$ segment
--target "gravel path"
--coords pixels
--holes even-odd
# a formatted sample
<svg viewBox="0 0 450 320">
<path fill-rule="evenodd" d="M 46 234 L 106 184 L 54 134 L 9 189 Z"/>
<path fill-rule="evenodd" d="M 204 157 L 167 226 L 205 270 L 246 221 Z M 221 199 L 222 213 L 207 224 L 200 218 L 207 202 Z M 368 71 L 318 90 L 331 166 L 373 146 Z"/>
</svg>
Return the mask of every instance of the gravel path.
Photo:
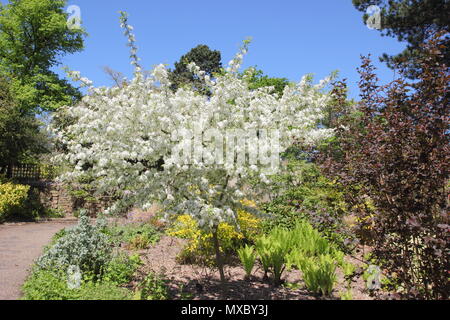
<svg viewBox="0 0 450 320">
<path fill-rule="evenodd" d="M 29 273 L 30 268 L 34 260 L 38 258 L 42 253 L 43 247 L 48 244 L 54 234 L 64 228 L 75 224 L 76 222 L 72 220 L 61 220 L 42 223 L 22 223 L 6 225 L 0 225 L 0 300 L 18 300 L 21 296 L 21 286 Z"/>
</svg>

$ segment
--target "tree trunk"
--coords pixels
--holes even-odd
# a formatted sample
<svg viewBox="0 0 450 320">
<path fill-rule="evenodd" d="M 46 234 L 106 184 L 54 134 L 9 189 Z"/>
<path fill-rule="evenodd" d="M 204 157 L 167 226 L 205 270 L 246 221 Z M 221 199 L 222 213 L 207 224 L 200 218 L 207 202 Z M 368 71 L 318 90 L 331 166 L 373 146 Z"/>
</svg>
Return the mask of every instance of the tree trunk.
<svg viewBox="0 0 450 320">
<path fill-rule="evenodd" d="M 11 179 L 12 177 L 13 166 L 14 165 L 10 164 L 6 166 L 6 177 L 7 179 Z"/>
<path fill-rule="evenodd" d="M 222 255 L 221 255 L 219 242 L 218 235 L 218 227 L 216 226 L 213 232 L 213 238 L 215 251 L 216 259 L 216 263 L 218 267 L 220 275 L 220 279 L 223 284 L 225 281 L 224 267 L 222 259 Z"/>
</svg>

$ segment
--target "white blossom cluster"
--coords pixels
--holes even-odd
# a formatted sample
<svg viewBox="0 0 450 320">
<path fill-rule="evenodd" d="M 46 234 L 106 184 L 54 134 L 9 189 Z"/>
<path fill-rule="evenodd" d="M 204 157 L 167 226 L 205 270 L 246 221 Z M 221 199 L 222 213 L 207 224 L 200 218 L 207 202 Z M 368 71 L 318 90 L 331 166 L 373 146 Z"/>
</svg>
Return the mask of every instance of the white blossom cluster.
<svg viewBox="0 0 450 320">
<path fill-rule="evenodd" d="M 73 170 L 60 178 L 75 181 L 87 173 L 95 178 L 94 185 L 99 193 L 114 191 L 121 199 L 111 207 L 109 213 L 127 206 L 140 206 L 145 209 L 150 207 L 154 201 L 163 202 L 169 213 L 189 213 L 198 220 L 201 226 L 212 228 L 224 221 L 234 221 L 236 210 L 244 196 L 243 188 L 246 177 L 257 174 L 263 181 L 270 182 L 258 165 L 230 166 L 229 162 L 211 165 L 207 155 L 211 146 L 204 142 L 194 148 L 204 156 L 196 158 L 195 163 L 187 164 L 179 161 L 180 157 L 174 154 L 178 141 L 172 137 L 180 130 L 191 130 L 195 132 L 203 132 L 208 129 L 226 130 L 237 129 L 246 131 L 259 130 L 279 130 L 279 145 L 282 151 L 293 144 L 294 139 L 300 139 L 308 144 L 313 144 L 333 134 L 332 130 L 319 128 L 317 124 L 324 115 L 324 110 L 329 102 L 330 96 L 321 90 L 328 80 L 314 86 L 306 76 L 298 84 L 287 86 L 281 96 L 271 92 L 271 88 L 249 89 L 248 82 L 238 72 L 248 48 L 247 41 L 223 73 L 212 78 L 207 75 L 194 64 L 190 64 L 189 68 L 208 84 L 211 96 L 202 95 L 190 88 L 181 88 L 174 92 L 170 89 L 169 72 L 163 64 L 155 67 L 150 76 L 144 77 L 136 55 L 135 40 L 124 17 L 122 22 L 132 50 L 131 58 L 135 67 L 135 78 L 123 87 L 94 88 L 89 81 L 76 74 L 78 79 L 90 86 L 89 93 L 75 106 L 68 109 L 76 123 L 55 131 L 56 136 L 66 147 L 66 153 L 58 155 L 58 159 L 73 166 Z M 247 143 L 240 148 L 258 148 L 258 143 Z"/>
</svg>

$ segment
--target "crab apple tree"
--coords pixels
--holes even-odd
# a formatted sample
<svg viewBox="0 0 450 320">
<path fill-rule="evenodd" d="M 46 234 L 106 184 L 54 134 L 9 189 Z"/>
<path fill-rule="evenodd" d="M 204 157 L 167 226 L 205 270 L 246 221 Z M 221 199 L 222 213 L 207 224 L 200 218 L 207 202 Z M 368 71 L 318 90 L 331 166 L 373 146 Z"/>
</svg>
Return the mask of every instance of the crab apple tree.
<svg viewBox="0 0 450 320">
<path fill-rule="evenodd" d="M 251 90 L 245 77 L 238 72 L 250 43 L 246 40 L 237 55 L 220 74 L 210 76 L 193 64 L 188 65 L 191 71 L 208 86 L 211 95 L 203 95 L 188 87 L 171 90 L 169 71 L 164 65 L 157 65 L 150 74 L 143 72 L 136 54 L 135 38 L 126 16 L 122 15 L 122 24 L 131 49 L 131 59 L 135 69 L 134 78 L 122 87 L 94 87 L 88 79 L 80 77 L 79 72 L 71 72 L 71 77 L 88 87 L 89 92 L 77 106 L 64 109 L 73 120 L 71 124 L 55 130 L 55 134 L 66 150 L 57 156 L 57 160 L 70 164 L 72 169 L 59 178 L 66 181 L 75 181 L 87 173 L 94 178 L 92 183 L 97 194 L 114 193 L 118 200 L 108 209 L 107 213 L 114 213 L 132 206 L 148 208 L 156 201 L 162 204 L 167 214 L 189 213 L 198 223 L 200 227 L 212 233 L 221 280 L 225 279 L 217 235 L 218 224 L 226 222 L 236 225 L 236 212 L 242 206 L 242 200 L 247 197 L 244 186 L 247 178 L 257 175 L 263 183 L 269 183 L 270 173 L 275 170 L 279 153 L 300 139 L 306 144 L 313 144 L 333 134 L 333 130 L 318 127 L 330 98 L 324 90 L 329 78 L 313 86 L 310 76 L 304 77 L 299 83 L 287 86 L 281 95 L 277 94 L 270 87 Z"/>
</svg>

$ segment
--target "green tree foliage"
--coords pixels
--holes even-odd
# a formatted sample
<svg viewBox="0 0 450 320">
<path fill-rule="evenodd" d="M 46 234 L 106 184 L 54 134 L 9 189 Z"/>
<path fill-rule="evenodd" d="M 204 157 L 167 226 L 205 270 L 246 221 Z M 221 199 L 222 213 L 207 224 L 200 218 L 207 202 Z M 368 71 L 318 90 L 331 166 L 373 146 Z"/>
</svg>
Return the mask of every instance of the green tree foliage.
<svg viewBox="0 0 450 320">
<path fill-rule="evenodd" d="M 264 87 L 274 87 L 273 91 L 281 96 L 283 94 L 284 88 L 290 84 L 289 80 L 285 78 L 275 78 L 265 75 L 263 71 L 255 68 L 256 67 L 252 67 L 247 69 L 243 72 L 243 75 L 248 75 L 247 79 L 249 84 L 249 89 L 256 89 Z"/>
<path fill-rule="evenodd" d="M 370 5 L 378 5 L 381 9 L 381 32 L 385 36 L 397 37 L 398 40 L 407 42 L 407 48 L 400 54 L 393 56 L 386 54 L 382 56 L 381 60 L 386 62 L 390 68 L 395 68 L 399 63 L 408 61 L 408 77 L 413 78 L 417 78 L 420 71 L 420 65 L 417 60 L 419 56 L 420 49 L 420 45 L 426 42 L 432 32 L 450 32 L 450 2 L 445 0 L 353 0 L 354 6 L 360 11 L 365 12 Z M 450 48 L 449 43 L 450 39 L 447 35 L 445 42 L 446 46 L 441 61 L 449 66 L 450 58 Z M 363 18 L 365 23 L 369 15 L 365 14 Z"/>
<path fill-rule="evenodd" d="M 58 66 L 63 55 L 83 50 L 83 38 L 85 34 L 81 29 L 68 29 L 67 24 L 68 14 L 63 11 L 67 0 L 11 0 L 5 5 L 0 4 L 0 72 L 8 77 L 8 80 L 11 84 L 11 90 L 21 109 L 36 111 L 52 111 L 63 105 L 69 105 L 80 96 L 80 92 L 65 80 L 60 78 L 57 74 L 51 71 L 52 67 Z"/>
<path fill-rule="evenodd" d="M 212 50 L 207 45 L 199 45 L 192 49 L 185 55 L 183 55 L 179 61 L 175 63 L 175 69 L 171 71 L 170 78 L 173 84 L 172 87 L 174 91 L 185 85 L 191 86 L 199 91 L 199 92 L 208 94 L 208 90 L 203 81 L 196 76 L 187 68 L 188 64 L 193 62 L 203 71 L 208 75 L 212 77 L 216 73 L 220 72 L 222 67 L 220 51 Z"/>
<path fill-rule="evenodd" d="M 32 156 L 45 151 L 45 136 L 40 130 L 40 123 L 34 116 L 20 111 L 9 89 L 6 78 L 0 77 L 0 174 L 5 174 L 8 166 L 28 159 Z"/>
</svg>

